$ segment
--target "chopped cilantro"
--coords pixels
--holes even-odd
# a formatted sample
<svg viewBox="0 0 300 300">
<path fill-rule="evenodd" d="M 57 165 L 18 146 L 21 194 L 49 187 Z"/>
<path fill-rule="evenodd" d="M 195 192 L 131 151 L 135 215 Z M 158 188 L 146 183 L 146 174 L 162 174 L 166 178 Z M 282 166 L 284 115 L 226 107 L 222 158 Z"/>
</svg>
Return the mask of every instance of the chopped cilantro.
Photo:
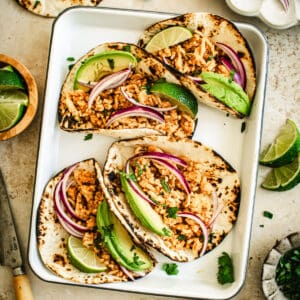
<svg viewBox="0 0 300 300">
<path fill-rule="evenodd" d="M 234 76 L 236 72 L 235 70 L 231 70 L 230 72 L 230 76 L 228 80 L 229 84 L 230 83 L 233 81 Z"/>
<path fill-rule="evenodd" d="M 186 240 L 186 236 L 182 234 L 178 235 L 178 239 L 177 237 L 178 241 L 182 241 Z"/>
<path fill-rule="evenodd" d="M 93 134 L 91 133 L 88 134 L 84 136 L 84 141 L 91 140 L 93 138 Z"/>
<path fill-rule="evenodd" d="M 228 253 L 224 252 L 223 252 L 221 256 L 218 259 L 218 270 L 217 279 L 219 283 L 223 285 L 223 284 L 230 283 L 234 282 L 234 273 L 232 260 Z"/>
<path fill-rule="evenodd" d="M 272 213 L 268 211 L 264 211 L 263 214 L 264 217 L 271 219 L 273 218 L 273 213 Z"/>
<path fill-rule="evenodd" d="M 165 226 L 162 230 L 165 236 L 170 236 L 170 232 Z"/>
<path fill-rule="evenodd" d="M 114 59 L 110 59 L 108 58 L 107 60 L 110 67 L 110 69 L 114 69 L 115 64 Z"/>
<path fill-rule="evenodd" d="M 134 173 L 133 172 L 128 174 L 128 173 L 121 171 L 120 170 L 120 174 L 126 178 L 126 179 L 130 179 L 135 182 L 137 181 L 137 179 Z"/>
<path fill-rule="evenodd" d="M 264 224 L 260 224 L 259 227 L 263 228 L 264 226 Z"/>
<path fill-rule="evenodd" d="M 135 253 L 137 252 L 134 252 L 133 262 L 136 266 L 140 266 L 144 264 L 145 264 L 145 262 L 139 259 L 141 258 Z"/>
<path fill-rule="evenodd" d="M 280 289 L 287 298 L 293 300 L 300 299 L 300 292 L 299 288 L 300 284 L 300 247 L 289 250 L 285 253 L 281 257 L 277 265 L 275 275 L 275 279 Z"/>
<path fill-rule="evenodd" d="M 75 62 L 75 58 L 73 57 L 67 57 L 67 61 L 73 62 L 74 60 Z"/>
<path fill-rule="evenodd" d="M 70 64 L 69 66 L 68 64 L 68 69 L 71 70 L 73 68 L 74 64 Z"/>
<path fill-rule="evenodd" d="M 136 249 L 136 245 L 135 247 L 134 243 L 130 249 L 130 251 L 132 251 Z"/>
<path fill-rule="evenodd" d="M 169 275 L 177 275 L 179 272 L 178 267 L 176 263 L 165 263 L 162 265 L 162 269 Z"/>
<path fill-rule="evenodd" d="M 146 83 L 145 85 L 141 87 L 142 89 L 146 90 L 147 95 L 148 94 L 151 94 L 150 90 L 151 88 L 151 84 L 150 83 Z"/>
<path fill-rule="evenodd" d="M 108 110 L 104 109 L 103 112 L 104 117 L 107 117 L 108 114 Z"/>
<path fill-rule="evenodd" d="M 177 208 L 179 207 L 168 207 L 167 210 L 167 216 L 170 218 L 175 218 L 177 217 L 177 213 L 179 209 Z"/>
<path fill-rule="evenodd" d="M 214 238 L 215 237 L 213 232 L 212 231 L 209 235 L 209 238 L 208 243 L 211 243 Z"/>
<path fill-rule="evenodd" d="M 40 1 L 38 0 L 34 2 L 33 9 L 35 9 L 40 3 Z"/>
<path fill-rule="evenodd" d="M 137 62 L 140 62 L 142 59 L 139 57 L 136 58 Z"/>
<path fill-rule="evenodd" d="M 243 133 L 245 131 L 246 127 L 246 122 L 242 122 L 241 129 L 241 133 Z"/>
<path fill-rule="evenodd" d="M 164 177 L 161 181 L 162 188 L 168 193 L 172 192 L 171 191 L 169 186 L 168 183 L 167 183 L 165 178 Z"/>
<path fill-rule="evenodd" d="M 123 48 L 124 51 L 131 52 L 131 46 L 129 45 L 125 45 Z"/>
<path fill-rule="evenodd" d="M 113 224 L 111 224 L 107 226 L 102 226 L 102 230 L 103 230 L 105 236 L 107 237 L 111 237 L 111 235 L 113 228 Z"/>
<path fill-rule="evenodd" d="M 139 177 L 146 171 L 147 165 L 143 166 L 143 167 L 142 169 L 141 165 L 137 162 L 135 166 L 136 166 L 138 170 L 137 175 L 137 177 Z"/>
</svg>

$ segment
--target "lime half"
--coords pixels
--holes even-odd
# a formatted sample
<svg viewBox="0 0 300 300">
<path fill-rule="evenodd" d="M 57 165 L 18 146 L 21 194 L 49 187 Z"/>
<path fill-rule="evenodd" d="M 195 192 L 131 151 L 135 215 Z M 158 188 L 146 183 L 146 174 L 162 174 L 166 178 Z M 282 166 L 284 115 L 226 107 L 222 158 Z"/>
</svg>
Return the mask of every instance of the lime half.
<svg viewBox="0 0 300 300">
<path fill-rule="evenodd" d="M 177 105 L 178 109 L 187 113 L 193 117 L 197 116 L 198 108 L 198 104 L 196 99 L 194 95 L 186 88 L 178 84 L 166 82 L 157 82 L 159 83 L 154 83 L 150 89 L 150 92 L 159 96 L 166 99 L 172 103 L 172 105 Z"/>
<path fill-rule="evenodd" d="M 3 131 L 10 129 L 12 127 L 22 118 L 24 110 L 24 105 L 21 103 L 0 103 L 0 132 Z"/>
<path fill-rule="evenodd" d="M 96 273 L 105 271 L 107 269 L 105 265 L 101 262 L 97 255 L 94 251 L 87 248 L 83 245 L 81 239 L 79 239 L 73 236 L 69 236 L 67 244 L 67 249 L 70 260 L 73 265 L 78 269 L 83 272 L 88 273 Z"/>
<path fill-rule="evenodd" d="M 24 105 L 24 106 L 28 106 L 29 101 L 28 96 L 27 94 L 22 91 L 18 90 L 3 90 L 5 91 L 0 90 L 0 104 L 7 103 L 20 103 Z"/>
<path fill-rule="evenodd" d="M 292 162 L 297 155 L 298 151 L 300 151 L 300 134 L 296 124 L 291 120 L 287 119 L 285 126 L 281 128 L 279 134 L 276 138 L 274 142 L 265 149 L 261 154 L 260 159 L 260 163 L 272 167 L 279 167 Z"/>
<path fill-rule="evenodd" d="M 296 186 L 300 181 L 300 153 L 299 151 L 296 157 L 292 163 L 276 168 L 272 169 L 265 179 L 266 180 L 262 183 L 262 187 L 269 190 L 279 191 L 283 191 L 288 190 Z"/>
<path fill-rule="evenodd" d="M 22 77 L 18 74 L 14 72 L 7 70 L 2 70 L 4 69 L 0 70 L 0 88 L 1 90 L 14 89 L 25 89 L 25 88 Z"/>
<path fill-rule="evenodd" d="M 182 42 L 192 37 L 192 32 L 188 29 L 184 27 L 180 26 L 172 26 L 161 31 L 154 35 L 148 43 L 145 48 L 145 50 L 151 53 L 155 52 L 160 50 Z"/>
</svg>

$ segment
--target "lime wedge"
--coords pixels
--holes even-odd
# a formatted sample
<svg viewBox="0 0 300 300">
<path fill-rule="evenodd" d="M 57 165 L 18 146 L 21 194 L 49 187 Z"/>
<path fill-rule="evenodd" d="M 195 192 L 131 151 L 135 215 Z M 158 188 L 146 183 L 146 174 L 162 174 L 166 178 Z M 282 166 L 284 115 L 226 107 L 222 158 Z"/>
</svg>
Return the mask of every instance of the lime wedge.
<svg viewBox="0 0 300 300">
<path fill-rule="evenodd" d="M 297 155 L 298 151 L 300 151 L 300 134 L 296 124 L 291 120 L 287 119 L 286 123 L 281 129 L 279 133 L 274 142 L 265 149 L 261 154 L 260 159 L 260 163 L 272 167 L 279 167 L 292 162 Z"/>
<path fill-rule="evenodd" d="M 10 129 L 12 127 L 22 118 L 24 110 L 24 105 L 21 103 L 0 103 L 0 132 L 3 131 Z"/>
<path fill-rule="evenodd" d="M 126 51 L 116 51 L 107 51 L 90 57 L 83 62 L 77 71 L 75 76 L 74 85 L 74 89 L 86 89 L 78 82 L 83 82 L 87 83 L 99 81 L 102 77 L 112 73 L 117 72 L 130 66 L 135 66 L 137 62 L 136 58 L 130 52 Z"/>
<path fill-rule="evenodd" d="M 18 90 L 3 90 L 5 91 L 0 90 L 0 103 L 20 103 L 24 105 L 24 106 L 28 106 L 29 100 L 27 94 L 22 91 Z"/>
<path fill-rule="evenodd" d="M 285 191 L 290 189 L 296 186 L 300 181 L 300 153 L 299 151 L 296 157 L 292 163 L 276 168 L 272 169 L 265 179 L 266 180 L 262 183 L 262 187 L 269 190 L 280 191 Z"/>
<path fill-rule="evenodd" d="M 22 77 L 18 74 L 14 72 L 7 70 L 0 70 L 0 88 L 1 90 L 14 89 L 25 89 L 25 88 Z"/>
<path fill-rule="evenodd" d="M 78 269 L 83 272 L 88 273 L 96 273 L 105 271 L 107 269 L 105 265 L 101 262 L 97 255 L 94 251 L 87 248 L 83 245 L 81 239 L 79 239 L 73 236 L 69 236 L 67 244 L 67 249 L 70 260 L 73 265 Z"/>
<path fill-rule="evenodd" d="M 196 99 L 194 95 L 186 88 L 180 85 L 174 83 L 164 82 L 158 82 L 154 83 L 150 89 L 150 92 L 159 96 L 166 99 L 172 103 L 172 105 L 177 105 L 178 109 L 187 113 L 193 117 L 197 116 L 198 108 L 198 104 Z"/>
<path fill-rule="evenodd" d="M 192 37 L 192 32 L 188 29 L 184 27 L 180 26 L 172 26 L 161 31 L 154 35 L 148 43 L 145 48 L 145 50 L 151 53 L 155 52 L 160 50 L 182 42 Z"/>
</svg>

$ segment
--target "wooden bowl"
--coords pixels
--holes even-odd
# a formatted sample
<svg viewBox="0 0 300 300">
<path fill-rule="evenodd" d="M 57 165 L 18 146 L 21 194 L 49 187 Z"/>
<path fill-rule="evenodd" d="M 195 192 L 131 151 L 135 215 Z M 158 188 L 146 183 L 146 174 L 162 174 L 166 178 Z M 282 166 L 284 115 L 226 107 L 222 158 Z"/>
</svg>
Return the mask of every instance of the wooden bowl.
<svg viewBox="0 0 300 300">
<path fill-rule="evenodd" d="M 21 63 L 15 59 L 8 56 L 0 53 L 0 63 L 4 65 L 10 65 L 18 71 L 25 81 L 27 86 L 27 91 L 29 99 L 29 104 L 26 109 L 25 113 L 19 122 L 13 127 L 7 130 L 0 133 L 0 141 L 6 140 L 11 138 L 19 134 L 25 130 L 30 124 L 34 118 L 37 110 L 38 104 L 38 93 L 37 86 L 35 80 L 32 75 L 26 67 Z"/>
</svg>

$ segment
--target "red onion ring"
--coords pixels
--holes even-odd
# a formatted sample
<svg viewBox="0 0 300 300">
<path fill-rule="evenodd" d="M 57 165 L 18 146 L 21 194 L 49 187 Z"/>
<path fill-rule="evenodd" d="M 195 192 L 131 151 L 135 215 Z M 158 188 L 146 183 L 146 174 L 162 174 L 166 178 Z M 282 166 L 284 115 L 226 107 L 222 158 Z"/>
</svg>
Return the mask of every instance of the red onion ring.
<svg viewBox="0 0 300 300">
<path fill-rule="evenodd" d="M 130 272 L 130 271 L 119 263 L 119 266 L 123 273 L 132 281 L 136 280 L 135 279 L 134 277 Z"/>
<path fill-rule="evenodd" d="M 99 81 L 93 88 L 89 96 L 88 104 L 88 108 L 92 108 L 91 107 L 94 101 L 100 93 L 107 89 L 114 88 L 120 86 L 128 77 L 131 72 L 131 68 L 127 68 L 125 69 L 106 76 Z"/>
<path fill-rule="evenodd" d="M 242 85 L 242 81 L 240 76 L 238 72 L 237 73 L 230 61 L 228 60 L 224 57 L 223 58 L 222 56 L 221 61 L 226 68 L 230 71 L 235 71 L 234 75 L 233 76 L 233 81 L 234 81 L 238 84 L 243 87 Z"/>
<path fill-rule="evenodd" d="M 192 213 L 188 212 L 180 212 L 176 214 L 178 215 L 176 216 L 189 218 L 193 220 L 201 227 L 202 233 L 204 237 L 203 245 L 200 253 L 200 257 L 203 256 L 207 248 L 209 236 L 208 230 L 206 226 L 202 220 L 196 215 Z"/>
<path fill-rule="evenodd" d="M 286 13 L 288 11 L 289 7 L 289 0 L 279 0 L 283 7 Z"/>
<path fill-rule="evenodd" d="M 142 104 L 137 101 L 133 98 L 129 96 L 126 92 L 124 87 L 121 87 L 120 89 L 123 95 L 128 101 L 134 105 L 142 107 L 152 108 L 151 109 L 161 112 L 164 112 L 172 110 L 177 108 L 177 105 L 171 107 L 161 108 L 153 107 L 148 105 Z"/>
<path fill-rule="evenodd" d="M 108 127 L 115 121 L 125 117 L 132 117 L 141 116 L 147 118 L 152 119 L 160 123 L 164 123 L 165 121 L 162 113 L 159 112 L 155 110 L 145 107 L 135 106 L 131 107 L 117 110 L 114 114 L 113 113 L 106 123 L 106 127 Z"/>
<path fill-rule="evenodd" d="M 98 82 L 85 82 L 81 80 L 77 80 L 78 83 L 82 86 L 89 88 L 93 88 Z"/>
<path fill-rule="evenodd" d="M 239 57 L 237 52 L 229 46 L 223 43 L 217 42 L 216 41 L 216 45 L 227 54 L 230 59 L 233 66 L 236 71 L 239 75 L 241 79 L 241 85 L 244 90 L 246 86 L 246 73 L 245 68 L 240 58 Z"/>
</svg>

